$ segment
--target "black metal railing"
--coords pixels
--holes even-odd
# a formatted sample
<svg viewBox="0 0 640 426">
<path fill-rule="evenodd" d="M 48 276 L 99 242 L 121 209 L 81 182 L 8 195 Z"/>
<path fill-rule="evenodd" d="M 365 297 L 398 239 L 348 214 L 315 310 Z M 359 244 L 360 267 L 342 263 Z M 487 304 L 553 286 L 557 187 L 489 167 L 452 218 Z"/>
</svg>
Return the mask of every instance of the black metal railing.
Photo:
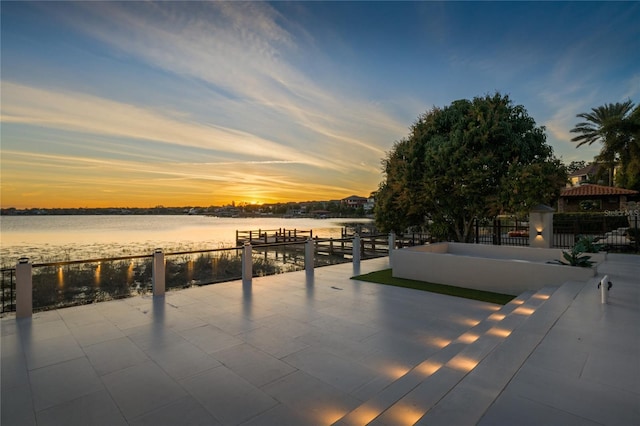
<svg viewBox="0 0 640 426">
<path fill-rule="evenodd" d="M 527 221 L 496 219 L 492 220 L 486 220 L 476 219 L 474 225 L 474 238 L 473 242 L 477 244 L 505 245 L 514 246 L 529 246 L 529 225 Z"/>
<path fill-rule="evenodd" d="M 559 248 L 572 248 L 580 237 L 591 237 L 596 243 L 601 244 L 603 250 L 613 252 L 631 252 L 640 253 L 640 218 L 636 215 L 632 216 L 606 215 L 584 215 L 566 219 L 554 217 L 554 237 L 553 246 Z"/>
<path fill-rule="evenodd" d="M 16 308 L 15 301 L 15 268 L 4 268 L 0 270 L 1 276 L 0 280 L 1 296 L 0 294 L 2 309 L 1 313 L 10 312 L 14 312 Z"/>
<path fill-rule="evenodd" d="M 33 311 L 37 311 L 98 302 L 153 292 L 153 254 L 41 263 L 32 264 Z M 179 289 L 241 279 L 243 267 L 243 246 L 234 247 L 164 253 L 165 286 L 167 290 Z M 252 245 L 252 276 L 257 277 L 301 270 L 305 268 L 305 240 Z M 353 261 L 353 238 L 333 239 L 323 239 L 315 238 L 313 266 L 317 267 Z M 388 255 L 388 236 L 370 235 L 360 238 L 360 257 L 364 259 Z M 15 269 L 2 269 L 2 296 L 3 312 L 15 311 Z"/>
</svg>

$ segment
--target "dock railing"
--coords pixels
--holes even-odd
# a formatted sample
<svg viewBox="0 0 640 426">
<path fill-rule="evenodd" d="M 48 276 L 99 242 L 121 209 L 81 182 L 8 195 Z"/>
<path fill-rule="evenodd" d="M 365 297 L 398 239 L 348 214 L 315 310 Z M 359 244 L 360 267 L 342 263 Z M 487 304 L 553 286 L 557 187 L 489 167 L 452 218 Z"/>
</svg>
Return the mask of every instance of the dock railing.
<svg viewBox="0 0 640 426">
<path fill-rule="evenodd" d="M 243 231 L 236 231 L 236 242 L 237 246 L 242 246 L 246 241 L 253 245 L 256 244 L 265 244 L 287 242 L 304 242 L 309 238 L 313 238 L 313 230 L 304 230 L 280 228 L 278 229 L 273 229 L 263 230 L 263 229 Z"/>
<path fill-rule="evenodd" d="M 217 283 L 301 270 L 305 269 L 312 274 L 314 268 L 338 263 L 355 262 L 364 259 L 389 255 L 388 237 L 383 235 L 334 239 L 310 238 L 310 232 L 304 241 L 299 233 L 291 233 L 297 238 L 293 241 L 249 244 L 237 247 L 163 253 L 161 249 L 156 249 L 153 254 L 41 263 L 30 263 L 28 258 L 21 258 L 14 268 L 2 269 L 2 313 L 16 311 L 17 317 L 30 317 L 34 311 L 38 311 L 99 302 L 142 294 L 164 295 L 165 291 Z M 251 272 L 251 277 L 242 276 L 247 267 Z M 359 249 L 354 250 L 354 241 Z"/>
</svg>

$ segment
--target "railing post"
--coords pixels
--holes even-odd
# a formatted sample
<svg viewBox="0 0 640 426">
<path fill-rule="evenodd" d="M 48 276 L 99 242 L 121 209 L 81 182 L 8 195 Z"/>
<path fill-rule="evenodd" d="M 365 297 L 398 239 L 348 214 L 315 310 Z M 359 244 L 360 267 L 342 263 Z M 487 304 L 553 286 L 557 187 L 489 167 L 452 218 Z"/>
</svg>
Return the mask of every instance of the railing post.
<svg viewBox="0 0 640 426">
<path fill-rule="evenodd" d="M 165 293 L 165 282 L 166 278 L 165 271 L 165 265 L 164 254 L 161 248 L 156 248 L 153 255 L 152 272 L 152 278 L 153 296 L 163 296 Z"/>
<path fill-rule="evenodd" d="M 475 243 L 478 244 L 480 243 L 479 232 L 479 222 L 478 218 L 476 218 L 474 219 L 475 223 Z"/>
<path fill-rule="evenodd" d="M 245 242 L 243 247 L 242 264 L 242 278 L 243 284 L 252 284 L 252 247 L 249 242 Z"/>
<path fill-rule="evenodd" d="M 361 244 L 360 236 L 357 234 L 355 234 L 352 245 L 352 249 L 353 265 L 354 269 L 358 268 L 358 270 L 360 266 L 361 254 L 360 252 Z"/>
<path fill-rule="evenodd" d="M 305 260 L 304 258 L 305 265 L 305 269 L 307 276 L 312 276 L 314 273 L 314 242 L 312 238 L 308 238 L 305 244 Z"/>
<path fill-rule="evenodd" d="M 32 317 L 33 306 L 32 305 L 33 294 L 32 279 L 32 265 L 26 257 L 20 258 L 16 266 L 16 318 L 28 318 Z"/>
<path fill-rule="evenodd" d="M 388 246 L 389 254 L 389 264 L 391 268 L 393 265 L 392 259 L 395 248 L 396 242 L 396 237 L 395 232 L 391 231 L 389 234 Z"/>
</svg>

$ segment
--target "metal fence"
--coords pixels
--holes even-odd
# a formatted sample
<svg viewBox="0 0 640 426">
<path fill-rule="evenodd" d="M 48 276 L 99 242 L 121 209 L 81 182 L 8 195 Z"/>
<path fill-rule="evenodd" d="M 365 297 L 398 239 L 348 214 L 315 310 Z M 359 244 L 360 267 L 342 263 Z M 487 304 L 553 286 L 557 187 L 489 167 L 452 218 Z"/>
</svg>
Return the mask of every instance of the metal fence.
<svg viewBox="0 0 640 426">
<path fill-rule="evenodd" d="M 15 268 L 5 268 L 0 270 L 1 276 L 0 280 L 1 294 L 0 293 L 2 312 L 8 312 L 15 311 Z"/>
<path fill-rule="evenodd" d="M 554 247 L 563 248 L 571 248 L 580 237 L 588 237 L 593 239 L 595 243 L 600 244 L 604 251 L 640 253 L 640 217 L 636 215 L 580 215 L 564 218 L 560 215 L 554 217 Z"/>
<path fill-rule="evenodd" d="M 631 216 L 607 215 L 569 215 L 565 216 L 561 215 L 554 216 L 552 248 L 572 248 L 581 237 L 587 237 L 593 239 L 595 243 L 601 244 L 602 250 L 612 252 L 621 252 L 640 253 L 640 219 L 639 215 Z M 529 222 L 506 219 L 497 219 L 495 220 L 475 220 L 473 243 L 480 244 L 506 245 L 517 246 L 529 246 Z"/>
<path fill-rule="evenodd" d="M 502 219 L 488 220 L 476 219 L 474 226 L 474 243 L 479 244 L 505 245 L 514 246 L 529 246 L 529 226 L 528 222 L 514 219 Z"/>
<path fill-rule="evenodd" d="M 33 264 L 33 310 L 41 310 L 90 303 L 152 292 L 152 255 L 134 256 Z M 165 253 L 165 282 L 168 290 L 242 279 L 242 246 L 229 248 Z M 587 216 L 565 221 L 561 215 L 554 221 L 553 246 L 559 248 L 572 248 L 579 236 L 589 236 L 602 245 L 604 250 L 640 253 L 640 219 L 636 216 L 630 221 L 614 216 Z M 305 269 L 305 241 L 293 241 L 252 245 L 252 275 L 256 277 Z M 473 242 L 479 244 L 529 246 L 529 222 L 512 219 L 475 220 Z M 354 238 L 322 239 L 315 237 L 313 267 L 352 262 Z M 389 235 L 369 235 L 360 236 L 360 258 L 364 259 L 387 256 L 389 252 Z M 1 293 L 2 313 L 15 311 L 15 268 L 4 268 L 1 275 Z M 419 244 L 435 242 L 427 233 L 397 235 L 395 242 L 398 248 Z"/>
</svg>

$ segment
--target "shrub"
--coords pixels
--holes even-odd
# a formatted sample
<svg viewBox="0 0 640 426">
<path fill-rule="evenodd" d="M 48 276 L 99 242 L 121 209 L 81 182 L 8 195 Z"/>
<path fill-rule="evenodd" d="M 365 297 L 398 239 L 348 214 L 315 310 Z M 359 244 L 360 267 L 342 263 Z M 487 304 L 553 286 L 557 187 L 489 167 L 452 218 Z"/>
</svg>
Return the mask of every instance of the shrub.
<svg viewBox="0 0 640 426">
<path fill-rule="evenodd" d="M 580 252 L 587 253 L 597 253 L 602 250 L 604 244 L 599 244 L 595 242 L 595 238 L 587 236 L 579 236 L 579 237 L 575 245 Z"/>
</svg>

